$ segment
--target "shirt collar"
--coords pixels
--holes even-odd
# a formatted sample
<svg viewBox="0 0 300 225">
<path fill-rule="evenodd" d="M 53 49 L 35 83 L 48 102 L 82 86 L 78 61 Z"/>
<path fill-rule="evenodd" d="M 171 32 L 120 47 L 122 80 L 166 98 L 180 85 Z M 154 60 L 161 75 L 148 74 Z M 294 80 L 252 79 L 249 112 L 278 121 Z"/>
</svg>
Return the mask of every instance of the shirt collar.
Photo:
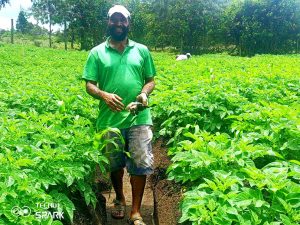
<svg viewBox="0 0 300 225">
<path fill-rule="evenodd" d="M 133 40 L 129 39 L 128 38 L 128 43 L 127 47 L 132 47 L 136 44 L 135 43 Z M 106 40 L 105 46 L 108 48 L 110 48 L 109 41 L 111 39 L 110 35 Z"/>
</svg>

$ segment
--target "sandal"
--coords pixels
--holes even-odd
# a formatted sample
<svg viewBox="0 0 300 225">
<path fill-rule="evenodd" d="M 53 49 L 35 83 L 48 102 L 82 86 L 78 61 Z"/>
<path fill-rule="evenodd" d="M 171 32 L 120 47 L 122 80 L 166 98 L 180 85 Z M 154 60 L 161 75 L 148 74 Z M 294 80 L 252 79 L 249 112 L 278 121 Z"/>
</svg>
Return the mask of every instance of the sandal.
<svg viewBox="0 0 300 225">
<path fill-rule="evenodd" d="M 146 225 L 143 221 L 142 217 L 140 216 L 135 216 L 133 217 L 128 219 L 128 221 L 129 225 Z"/>
<path fill-rule="evenodd" d="M 116 199 L 113 200 L 114 206 L 111 210 L 111 216 L 115 219 L 123 219 L 125 217 L 125 213 L 126 205 L 122 205 L 124 204 L 120 201 Z"/>
</svg>

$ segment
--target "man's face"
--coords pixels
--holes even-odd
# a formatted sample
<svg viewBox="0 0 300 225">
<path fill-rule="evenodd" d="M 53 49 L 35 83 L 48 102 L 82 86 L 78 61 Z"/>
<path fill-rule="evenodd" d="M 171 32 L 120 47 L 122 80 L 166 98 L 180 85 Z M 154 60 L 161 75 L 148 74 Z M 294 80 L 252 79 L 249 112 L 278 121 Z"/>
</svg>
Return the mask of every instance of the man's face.
<svg viewBox="0 0 300 225">
<path fill-rule="evenodd" d="M 122 41 L 126 38 L 129 31 L 129 23 L 127 19 L 120 13 L 115 13 L 109 18 L 108 25 L 108 31 L 113 40 L 118 41 Z"/>
</svg>

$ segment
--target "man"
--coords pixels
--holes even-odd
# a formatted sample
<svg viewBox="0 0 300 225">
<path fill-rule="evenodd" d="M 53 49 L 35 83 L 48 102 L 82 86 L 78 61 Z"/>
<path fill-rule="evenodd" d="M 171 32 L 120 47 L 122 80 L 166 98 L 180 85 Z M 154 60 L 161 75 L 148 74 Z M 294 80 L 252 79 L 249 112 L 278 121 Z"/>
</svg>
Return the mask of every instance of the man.
<svg viewBox="0 0 300 225">
<path fill-rule="evenodd" d="M 125 141 L 124 147 L 120 141 L 120 146 L 129 152 L 130 158 L 122 151 L 110 151 L 110 166 L 111 171 L 110 175 L 113 187 L 116 193 L 115 205 L 112 211 L 112 217 L 119 219 L 125 218 L 125 197 L 123 193 L 123 176 L 125 165 L 130 175 L 130 181 L 132 188 L 132 207 L 129 220 L 130 224 L 141 225 L 145 225 L 141 216 L 140 209 L 146 181 L 146 175 L 153 173 L 153 157 L 151 144 L 152 136 L 151 128 L 152 124 L 150 109 L 146 108 L 136 115 L 124 109 L 129 105 L 130 111 L 134 106 L 132 102 L 140 101 L 144 107 L 148 105 L 148 97 L 155 87 L 154 77 L 156 73 L 151 55 L 147 47 L 128 39 L 130 13 L 124 6 L 116 5 L 108 11 L 108 28 L 109 36 L 105 42 L 92 49 L 88 57 L 85 67 L 83 77 L 86 81 L 86 89 L 89 94 L 95 98 L 100 99 L 99 109 L 100 111 L 97 120 L 97 129 L 101 130 L 110 127 L 119 128 Z"/>
</svg>

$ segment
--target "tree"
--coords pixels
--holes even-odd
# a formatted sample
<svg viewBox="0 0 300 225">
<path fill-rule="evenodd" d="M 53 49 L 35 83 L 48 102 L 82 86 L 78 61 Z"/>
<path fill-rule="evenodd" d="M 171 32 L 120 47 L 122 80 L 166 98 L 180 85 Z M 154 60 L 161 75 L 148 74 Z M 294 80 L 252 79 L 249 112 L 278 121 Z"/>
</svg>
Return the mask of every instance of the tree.
<svg viewBox="0 0 300 225">
<path fill-rule="evenodd" d="M 258 53 L 281 53 L 298 51 L 300 39 L 300 0 L 175 0 L 120 0 L 117 2 L 127 7 L 131 13 L 131 30 L 130 37 L 152 47 L 162 47 L 171 46 L 182 52 L 207 53 L 218 50 L 219 47 L 236 46 L 241 55 L 252 55 Z M 35 18 L 40 22 L 49 24 L 49 42 L 51 46 L 51 25 L 56 24 L 64 25 L 65 43 L 68 35 L 71 40 L 71 47 L 75 41 L 79 42 L 82 49 L 88 49 L 100 43 L 106 35 L 107 19 L 107 11 L 117 1 L 109 0 L 32 0 L 33 4 L 32 10 Z"/>
<path fill-rule="evenodd" d="M 18 18 L 16 22 L 16 27 L 17 31 L 22 32 L 20 33 L 25 33 L 27 32 L 29 27 L 27 26 L 29 25 L 26 14 L 21 8 L 20 14 L 19 12 Z"/>
<path fill-rule="evenodd" d="M 111 1 L 103 0 L 88 0 L 84 1 L 70 0 L 32 0 L 33 4 L 32 11 L 34 16 L 37 20 L 42 22 L 43 24 L 48 23 L 49 25 L 49 44 L 51 47 L 51 37 L 52 31 L 51 26 L 54 24 L 63 24 L 65 28 L 64 30 L 66 35 L 67 30 L 71 31 L 71 36 L 79 38 L 81 45 L 81 49 L 88 49 L 101 41 L 103 36 L 105 35 L 106 28 L 106 24 L 108 5 L 112 5 Z"/>
<path fill-rule="evenodd" d="M 33 3 L 32 7 L 32 11 L 33 15 L 36 19 L 44 24 L 49 24 L 49 43 L 50 49 L 52 46 L 52 32 L 53 18 L 55 15 L 56 10 L 55 9 L 55 3 L 56 5 L 58 0 L 31 0 Z"/>
<path fill-rule="evenodd" d="M 80 41 L 81 49 L 89 49 L 103 41 L 103 37 L 106 35 L 107 19 L 107 14 L 108 10 L 112 3 L 106 0 L 87 0 L 85 1 L 74 1 L 71 14 L 72 16 L 72 20 L 70 23 L 70 28 L 79 39 Z"/>
<path fill-rule="evenodd" d="M 146 21 L 146 24 L 150 24 L 148 26 L 147 32 L 150 32 L 151 40 L 157 45 L 164 46 L 174 46 L 182 52 L 190 51 L 193 52 L 200 52 L 200 47 L 208 49 L 211 44 L 216 44 L 217 42 L 221 42 L 225 39 L 219 37 L 221 33 L 220 23 L 223 9 L 228 4 L 226 0 L 219 0 L 215 1 L 211 0 L 157 0 L 155 1 L 150 1 L 152 16 L 148 16 L 147 18 L 151 18 L 151 21 Z M 145 15 L 144 11 L 139 14 Z"/>
<path fill-rule="evenodd" d="M 68 0 L 62 0 L 58 1 L 55 1 L 53 2 L 55 10 L 55 12 L 52 18 L 53 18 L 53 23 L 55 24 L 59 24 L 64 26 L 64 34 L 65 50 L 67 50 L 67 40 L 68 42 L 67 33 L 67 27 L 68 23 L 72 20 L 71 11 L 72 5 L 72 1 Z"/>
<path fill-rule="evenodd" d="M 9 0 L 0 0 L 0 9 L 5 6 L 5 4 L 9 3 Z"/>
<path fill-rule="evenodd" d="M 229 35 L 233 40 L 235 45 L 239 47 L 241 55 L 253 55 L 257 53 L 275 53 L 275 54 L 293 51 L 291 50 L 296 48 L 297 36 L 299 33 L 300 25 L 299 21 L 300 7 L 299 0 L 263 0 L 259 1 L 253 0 L 248 0 L 244 1 L 238 1 L 229 8 L 229 12 L 226 16 L 229 21 Z"/>
</svg>

